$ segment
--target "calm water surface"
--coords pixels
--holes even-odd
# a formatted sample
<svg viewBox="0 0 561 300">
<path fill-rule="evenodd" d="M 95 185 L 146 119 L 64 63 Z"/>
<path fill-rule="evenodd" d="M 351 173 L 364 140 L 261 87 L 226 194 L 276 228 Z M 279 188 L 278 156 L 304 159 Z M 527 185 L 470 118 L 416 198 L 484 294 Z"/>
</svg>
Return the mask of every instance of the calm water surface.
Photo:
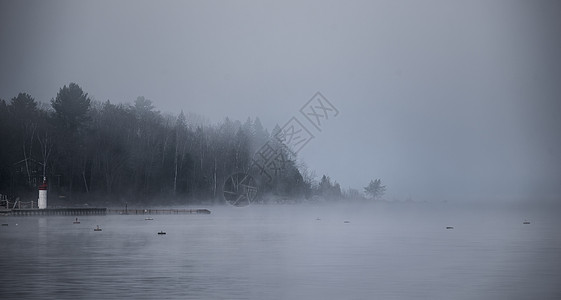
<svg viewBox="0 0 561 300">
<path fill-rule="evenodd" d="M 377 205 L 365 207 L 289 206 L 211 207 L 212 215 L 153 215 L 154 220 L 147 220 L 141 215 L 82 216 L 79 224 L 73 224 L 74 217 L 1 217 L 0 221 L 9 225 L 0 227 L 0 299 L 331 299 L 561 299 L 561 222 L 555 213 L 540 213 L 519 209 L 467 209 L 426 204 L 422 205 Z M 98 225 L 103 229 L 100 233 L 92 230 Z M 532 221 L 530 225 L 521 224 L 526 218 Z M 157 235 L 162 229 L 167 235 Z"/>
</svg>

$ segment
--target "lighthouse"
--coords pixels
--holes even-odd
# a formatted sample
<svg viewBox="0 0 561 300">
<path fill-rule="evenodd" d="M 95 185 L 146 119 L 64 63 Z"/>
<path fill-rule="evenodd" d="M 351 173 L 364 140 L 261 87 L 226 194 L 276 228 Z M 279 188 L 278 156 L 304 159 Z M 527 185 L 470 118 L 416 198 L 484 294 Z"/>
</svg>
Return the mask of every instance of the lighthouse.
<svg viewBox="0 0 561 300">
<path fill-rule="evenodd" d="M 47 207 L 47 188 L 46 177 L 44 177 L 43 182 L 39 187 L 39 191 L 38 206 L 39 209 L 46 209 Z"/>
</svg>

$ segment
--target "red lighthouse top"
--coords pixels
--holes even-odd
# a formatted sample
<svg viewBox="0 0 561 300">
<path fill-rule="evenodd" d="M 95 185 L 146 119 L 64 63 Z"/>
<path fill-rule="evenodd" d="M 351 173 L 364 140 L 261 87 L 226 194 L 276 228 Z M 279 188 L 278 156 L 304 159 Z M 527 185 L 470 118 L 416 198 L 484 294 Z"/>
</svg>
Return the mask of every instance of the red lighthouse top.
<svg viewBox="0 0 561 300">
<path fill-rule="evenodd" d="M 46 187 L 48 187 L 47 185 L 46 178 L 44 178 L 43 183 L 39 186 L 39 190 L 45 190 L 49 189 Z"/>
</svg>

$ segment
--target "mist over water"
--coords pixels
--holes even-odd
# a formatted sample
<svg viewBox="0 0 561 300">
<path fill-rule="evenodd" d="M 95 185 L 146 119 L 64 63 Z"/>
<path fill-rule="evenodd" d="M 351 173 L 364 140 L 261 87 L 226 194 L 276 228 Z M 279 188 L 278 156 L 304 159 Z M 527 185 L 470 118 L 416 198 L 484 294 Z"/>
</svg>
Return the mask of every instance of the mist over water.
<svg viewBox="0 0 561 300">
<path fill-rule="evenodd" d="M 532 1 L 195 1 L 25 1 L 1 0 L 0 9 L 0 137 L 0 299 L 374 299 L 561 299 L 561 84 L 561 1 L 542 0 Z M 74 225 L 75 216 L 5 217 L 9 209 L 38 207 L 37 189 L 48 193 L 48 207 L 91 207 L 148 208 L 152 205 L 203 204 L 213 213 L 203 215 L 135 215 L 84 216 Z M 211 206 L 220 203 L 245 205 L 249 207 Z M 377 199 L 365 205 L 344 202 Z"/>
<path fill-rule="evenodd" d="M 73 224 L 74 217 L 3 217 L 0 221 L 9 225 L 0 227 L 0 299 L 103 299 L 125 298 L 138 299 L 467 299 L 559 299 L 561 295 L 561 242 L 557 234 L 561 224 L 556 212 L 510 206 L 478 207 L 426 203 L 394 204 L 377 203 L 372 205 L 283 205 L 250 206 L 245 208 L 214 206 L 210 215 L 152 215 L 153 220 L 145 220 L 145 215 L 80 216 L 80 224 Z M 92 230 L 98 225 L 103 229 L 100 233 Z M 528 225 L 521 224 L 525 219 L 532 222 Z M 158 231 L 165 231 L 167 235 L 158 235 Z"/>
</svg>

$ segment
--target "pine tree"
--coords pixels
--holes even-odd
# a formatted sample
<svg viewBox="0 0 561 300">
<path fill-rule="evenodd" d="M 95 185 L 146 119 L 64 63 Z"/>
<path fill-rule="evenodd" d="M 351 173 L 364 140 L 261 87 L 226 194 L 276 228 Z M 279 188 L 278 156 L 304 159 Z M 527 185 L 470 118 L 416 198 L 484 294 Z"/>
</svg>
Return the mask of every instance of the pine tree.
<svg viewBox="0 0 561 300">
<path fill-rule="evenodd" d="M 381 184 L 381 180 L 379 179 L 374 179 L 376 180 L 371 180 L 368 186 L 364 188 L 366 194 L 371 196 L 371 198 L 375 200 L 379 198 L 384 195 L 386 190 L 386 186 Z"/>
</svg>

